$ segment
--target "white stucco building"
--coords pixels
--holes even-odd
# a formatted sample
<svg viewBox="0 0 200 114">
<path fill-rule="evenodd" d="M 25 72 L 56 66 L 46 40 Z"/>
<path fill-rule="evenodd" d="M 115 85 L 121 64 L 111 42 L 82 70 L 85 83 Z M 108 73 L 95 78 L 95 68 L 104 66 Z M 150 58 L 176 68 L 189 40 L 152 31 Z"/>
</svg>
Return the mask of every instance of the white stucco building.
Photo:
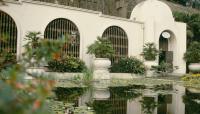
<svg viewBox="0 0 200 114">
<path fill-rule="evenodd" d="M 186 51 L 186 24 L 184 23 L 176 22 L 173 17 L 172 12 L 169 7 L 165 4 L 157 0 L 147 0 L 138 4 L 133 10 L 132 14 L 130 19 L 121 18 L 104 15 L 100 12 L 66 6 L 57 4 L 47 3 L 31 0 L 10 0 L 4 6 L 0 6 L 0 22 L 5 23 L 5 24 L 0 25 L 0 35 L 5 33 L 10 35 L 10 41 L 16 41 L 15 46 L 13 43 L 15 51 L 19 57 L 23 50 L 23 45 L 27 42 L 23 41 L 25 36 L 28 31 L 39 31 L 43 33 L 45 38 L 54 39 L 61 37 L 67 33 L 74 37 L 74 40 L 70 46 L 70 48 L 66 50 L 66 53 L 78 57 L 86 62 L 86 64 L 90 67 L 92 58 L 90 55 L 86 54 L 88 45 L 92 43 L 96 40 L 97 36 L 101 36 L 108 37 L 112 42 L 116 51 L 116 57 L 127 56 L 134 56 L 141 59 L 141 54 L 143 49 L 143 45 L 148 42 L 154 42 L 158 48 L 162 49 L 165 51 L 170 52 L 170 56 L 168 60 L 172 62 L 173 66 L 177 66 L 179 68 L 173 72 L 178 73 L 185 73 L 186 65 L 183 59 L 184 52 Z M 6 47 L 0 43 L 1 44 L 0 48 Z M 157 62 L 160 60 L 158 58 Z"/>
</svg>

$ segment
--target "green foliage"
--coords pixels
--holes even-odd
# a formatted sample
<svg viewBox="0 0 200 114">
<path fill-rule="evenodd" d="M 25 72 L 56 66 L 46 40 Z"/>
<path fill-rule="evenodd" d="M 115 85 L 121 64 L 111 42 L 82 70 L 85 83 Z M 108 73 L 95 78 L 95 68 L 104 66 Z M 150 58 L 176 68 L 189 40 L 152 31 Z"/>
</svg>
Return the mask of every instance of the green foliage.
<svg viewBox="0 0 200 114">
<path fill-rule="evenodd" d="M 159 106 L 163 104 L 167 104 L 165 103 L 170 104 L 172 103 L 172 94 L 166 94 L 168 93 L 164 94 L 158 94 L 158 104 Z"/>
<path fill-rule="evenodd" d="M 75 107 L 75 104 L 73 103 L 68 103 L 61 101 L 50 100 L 50 107 L 53 111 L 54 112 L 56 113 L 54 114 L 67 114 L 65 113 L 70 114 L 96 114 L 93 112 L 94 111 L 87 108 L 89 107 L 85 106 Z"/>
<path fill-rule="evenodd" d="M 16 59 L 16 53 L 13 53 L 13 48 L 12 48 L 10 43 L 9 40 L 9 36 L 6 34 L 4 33 L 0 35 L 0 40 L 1 44 L 7 46 L 5 47 L 1 47 L 2 49 L 0 51 L 0 71 L 3 69 L 7 68 L 15 64 L 16 64 L 17 60 Z"/>
<path fill-rule="evenodd" d="M 146 88 L 144 86 L 136 85 L 133 85 L 129 86 L 125 86 L 111 87 L 109 89 L 111 93 L 111 94 L 114 98 L 127 100 L 134 99 L 140 96 L 142 94 L 138 91 L 136 90 L 138 89 L 142 89 Z"/>
<path fill-rule="evenodd" d="M 195 9 L 200 9 L 200 1 L 198 0 L 169 0 L 167 1 L 171 1 L 182 5 L 188 7 L 197 8 Z"/>
<path fill-rule="evenodd" d="M 153 43 L 146 43 L 144 46 L 142 55 L 143 55 L 145 60 L 155 60 L 157 55 L 158 55 L 159 52 L 156 48 L 155 44 Z"/>
<path fill-rule="evenodd" d="M 49 94 L 53 85 L 53 81 L 50 80 L 48 81 L 44 79 L 36 79 L 28 81 L 29 80 L 24 80 L 25 73 L 25 69 L 20 65 L 15 65 L 7 69 L 1 71 L 0 76 L 2 80 L 0 80 L 0 113 L 3 114 L 51 114 L 50 110 L 46 102 L 46 98 Z"/>
<path fill-rule="evenodd" d="M 4 51 L 2 51 L 0 55 L 0 71 L 3 69 L 10 67 L 15 64 L 17 63 L 16 56 L 16 54 L 10 52 Z"/>
<path fill-rule="evenodd" d="M 198 42 L 194 42 L 196 41 L 192 42 L 189 46 L 189 47 L 184 55 L 184 60 L 189 63 L 196 63 L 200 62 L 200 43 Z"/>
<path fill-rule="evenodd" d="M 159 72 L 162 76 L 166 76 L 168 72 L 169 73 L 173 71 L 172 65 L 169 63 L 167 63 L 163 61 L 159 64 L 161 65 L 156 66 L 152 66 L 152 70 L 153 68 L 158 74 Z"/>
<path fill-rule="evenodd" d="M 189 74 L 184 76 L 181 78 L 182 82 L 183 80 L 187 86 L 191 86 L 195 84 L 198 85 L 196 84 L 200 84 L 200 74 Z"/>
<path fill-rule="evenodd" d="M 155 85 L 153 89 L 153 90 L 157 91 L 162 90 L 173 90 L 173 84 L 163 84 L 159 85 Z"/>
<path fill-rule="evenodd" d="M 52 60 L 53 56 L 52 55 L 57 52 L 62 48 L 61 45 L 63 45 L 64 42 L 61 40 L 53 40 L 55 41 L 45 39 L 41 37 L 40 38 L 41 34 L 40 32 L 28 32 L 25 39 L 26 40 L 28 41 L 26 45 L 24 45 L 25 49 L 25 52 L 23 54 L 23 58 L 24 62 L 30 63 L 29 62 L 31 59 L 30 66 L 34 67 L 36 66 L 40 66 L 40 63 L 43 63 L 47 61 Z"/>
<path fill-rule="evenodd" d="M 59 101 L 63 101 L 74 102 L 75 100 L 79 100 L 77 99 L 86 92 L 87 88 L 83 88 L 79 87 L 69 88 L 58 87 L 53 90 L 55 92 L 56 96 L 56 97 Z"/>
<path fill-rule="evenodd" d="M 90 54 L 94 54 L 96 58 L 107 58 L 111 57 L 114 53 L 114 50 L 111 43 L 108 39 L 104 38 L 98 37 L 96 41 L 88 47 L 88 52 L 86 53 Z"/>
<path fill-rule="evenodd" d="M 49 55 L 51 55 L 53 51 L 52 51 L 49 46 L 53 46 L 51 48 L 52 48 L 56 51 L 57 48 L 53 48 L 54 43 L 49 42 L 45 40 L 44 42 L 42 41 L 35 42 L 37 40 L 30 40 L 34 42 L 28 42 L 28 43 L 25 47 L 25 53 L 23 54 L 23 58 L 20 60 L 18 64 L 15 64 L 10 67 L 6 69 L 2 69 L 0 72 L 0 113 L 3 114 L 51 114 L 51 112 L 46 101 L 46 98 L 50 95 L 52 88 L 54 84 L 54 81 L 41 78 L 42 76 L 38 74 L 37 75 L 33 80 L 25 80 L 25 78 L 28 74 L 26 73 L 26 69 L 32 65 L 30 64 L 36 64 L 44 58 L 45 59 L 50 58 Z M 30 60 L 34 57 L 35 60 L 34 63 Z M 32 35 L 36 38 L 37 33 L 33 34 Z M 3 59 L 9 61 L 5 57 L 9 57 L 7 56 L 6 55 Z M 29 74 L 29 76 L 33 76 L 33 74 Z M 34 45 L 34 49 L 32 48 Z M 3 52 L 3 56 L 5 52 Z"/>
<path fill-rule="evenodd" d="M 157 106 L 157 102 L 156 104 L 154 97 L 142 97 L 144 98 L 140 101 L 141 103 L 143 112 L 146 114 L 153 114 L 154 110 Z"/>
<path fill-rule="evenodd" d="M 92 87 L 93 76 L 93 72 L 92 71 L 87 69 L 88 70 L 84 70 L 83 75 L 82 81 L 84 85 L 86 85 L 88 87 Z"/>
<path fill-rule="evenodd" d="M 133 57 L 130 57 L 126 58 L 121 58 L 118 63 L 114 63 L 111 67 L 111 69 L 110 67 L 111 72 L 116 73 L 130 73 L 141 74 L 145 74 L 146 71 L 145 66 L 139 59 Z"/>
<path fill-rule="evenodd" d="M 200 34 L 200 23 L 199 25 L 200 21 L 200 14 L 190 14 L 178 12 L 175 12 L 173 13 L 176 21 L 179 21 L 187 23 L 187 38 L 188 42 L 186 43 L 190 44 L 191 41 L 200 41 L 200 36 L 199 38 Z"/>
<path fill-rule="evenodd" d="M 81 60 L 78 58 L 67 56 L 61 59 L 54 59 L 48 62 L 48 69 L 54 72 L 81 72 L 86 69 L 85 63 Z"/>
<path fill-rule="evenodd" d="M 25 40 L 29 42 L 27 44 L 31 46 L 32 48 L 36 48 L 39 47 L 39 40 L 42 38 L 40 37 L 41 33 L 39 32 L 29 32 L 26 36 Z"/>
<path fill-rule="evenodd" d="M 71 103 L 66 103 L 62 101 L 51 100 L 50 98 L 49 102 L 49 106 L 55 114 L 65 114 L 66 109 L 69 109 L 67 110 L 72 111 L 74 109 L 73 105 L 75 104 Z"/>
<path fill-rule="evenodd" d="M 106 100 L 95 100 L 92 102 L 87 103 L 87 106 L 92 107 L 93 107 L 93 109 L 95 112 L 95 114 L 112 114 L 113 106 L 113 105 L 110 101 Z"/>
<path fill-rule="evenodd" d="M 186 110 L 185 108 L 186 114 L 200 114 L 200 107 L 199 109 L 200 105 L 200 101 L 199 103 L 200 99 L 200 94 L 198 93 L 192 93 L 188 91 L 187 90 L 186 95 L 183 96 L 183 100 L 185 104 Z"/>
</svg>

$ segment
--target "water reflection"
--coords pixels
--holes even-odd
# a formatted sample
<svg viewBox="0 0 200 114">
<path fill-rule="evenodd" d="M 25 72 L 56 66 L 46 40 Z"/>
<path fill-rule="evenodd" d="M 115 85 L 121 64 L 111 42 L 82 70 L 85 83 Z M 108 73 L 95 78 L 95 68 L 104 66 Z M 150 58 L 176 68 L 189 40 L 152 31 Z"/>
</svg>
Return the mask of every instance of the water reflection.
<svg viewBox="0 0 200 114">
<path fill-rule="evenodd" d="M 134 85 L 130 86 L 113 87 L 103 88 L 90 88 L 89 90 L 86 88 L 56 88 L 55 92 L 57 96 L 57 100 L 63 101 L 69 103 L 74 103 L 73 107 L 87 107 L 86 110 L 91 110 L 95 112 L 96 113 L 89 113 L 92 114 L 200 114 L 200 94 L 193 94 L 188 92 L 188 90 L 185 94 L 185 88 L 181 86 L 175 85 L 172 90 L 156 90 L 148 88 L 145 88 L 145 86 L 137 86 Z M 86 113 L 79 113 L 82 114 L 88 114 Z M 73 113 L 76 114 L 80 114 L 78 113 Z"/>
<path fill-rule="evenodd" d="M 192 93 L 188 91 L 186 91 L 186 95 L 184 95 L 183 99 L 186 106 L 186 113 L 184 114 L 200 114 L 200 93 Z"/>
</svg>

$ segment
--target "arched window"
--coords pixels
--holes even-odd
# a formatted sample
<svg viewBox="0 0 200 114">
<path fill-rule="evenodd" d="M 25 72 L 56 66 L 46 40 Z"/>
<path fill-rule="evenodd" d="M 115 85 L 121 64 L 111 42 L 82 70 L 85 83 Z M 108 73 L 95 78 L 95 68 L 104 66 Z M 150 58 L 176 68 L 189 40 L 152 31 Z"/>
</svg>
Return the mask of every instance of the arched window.
<svg viewBox="0 0 200 114">
<path fill-rule="evenodd" d="M 119 58 L 126 57 L 128 56 L 128 39 L 127 35 L 123 29 L 117 26 L 111 26 L 105 30 L 102 36 L 103 37 L 108 38 L 111 42 L 113 45 L 114 51 L 115 49 L 115 54 L 113 58 L 110 60 L 113 62 L 118 62 Z"/>
<path fill-rule="evenodd" d="M 14 54 L 18 53 L 17 52 L 17 27 L 13 19 L 9 15 L 2 11 L 0 11 L 0 52 L 1 54 L 3 50 L 4 51 Z"/>
<path fill-rule="evenodd" d="M 79 31 L 77 27 L 72 21 L 62 18 L 59 18 L 57 19 L 56 19 L 49 23 L 47 27 L 46 28 L 44 35 L 44 37 L 51 40 L 64 39 L 66 40 L 66 46 L 64 46 L 65 48 L 63 50 L 64 54 L 66 54 L 70 56 L 77 57 L 79 57 L 80 43 L 80 36 Z"/>
</svg>

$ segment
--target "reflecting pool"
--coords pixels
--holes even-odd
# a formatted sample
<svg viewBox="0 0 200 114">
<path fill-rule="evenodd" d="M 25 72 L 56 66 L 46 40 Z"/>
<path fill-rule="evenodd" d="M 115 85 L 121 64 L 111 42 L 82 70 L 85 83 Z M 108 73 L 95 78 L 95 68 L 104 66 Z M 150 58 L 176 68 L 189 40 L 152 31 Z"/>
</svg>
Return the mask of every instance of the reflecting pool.
<svg viewBox="0 0 200 114">
<path fill-rule="evenodd" d="M 150 86 L 139 85 L 119 86 L 107 86 L 77 87 L 58 87 L 54 89 L 55 96 L 50 100 L 51 108 L 58 114 L 200 114 L 200 93 L 192 93 L 188 91 L 185 87 L 178 85 L 161 85 L 156 87 Z"/>
</svg>

